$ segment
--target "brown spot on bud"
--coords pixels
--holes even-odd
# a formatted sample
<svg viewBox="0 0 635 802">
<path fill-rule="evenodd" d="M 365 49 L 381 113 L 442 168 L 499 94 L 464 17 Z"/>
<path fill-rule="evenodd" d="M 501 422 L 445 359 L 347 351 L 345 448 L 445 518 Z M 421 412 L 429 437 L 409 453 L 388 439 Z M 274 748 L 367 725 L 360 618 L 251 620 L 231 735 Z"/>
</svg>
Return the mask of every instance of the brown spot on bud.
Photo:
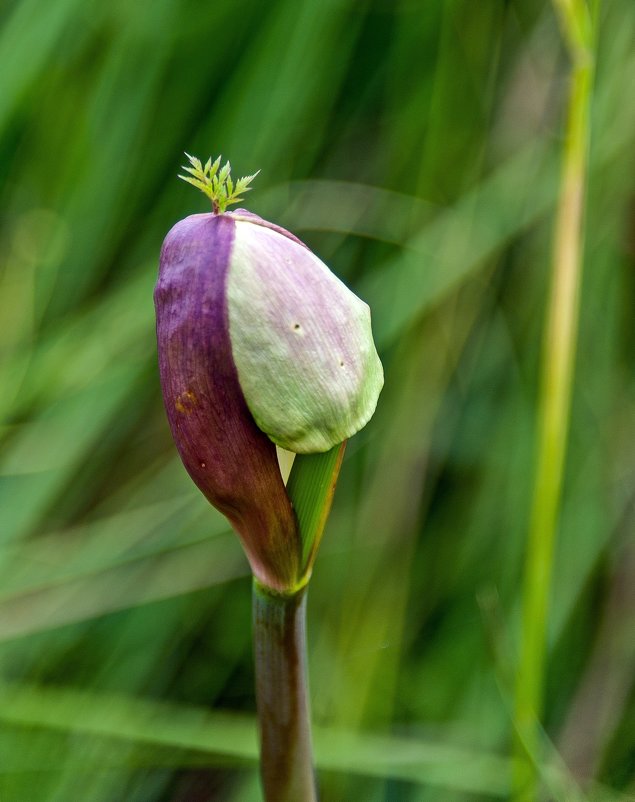
<svg viewBox="0 0 635 802">
<path fill-rule="evenodd" d="M 182 414 L 186 414 L 190 412 L 198 406 L 198 400 L 196 396 L 193 392 L 188 390 L 180 394 L 176 399 L 174 403 L 176 410 Z"/>
</svg>

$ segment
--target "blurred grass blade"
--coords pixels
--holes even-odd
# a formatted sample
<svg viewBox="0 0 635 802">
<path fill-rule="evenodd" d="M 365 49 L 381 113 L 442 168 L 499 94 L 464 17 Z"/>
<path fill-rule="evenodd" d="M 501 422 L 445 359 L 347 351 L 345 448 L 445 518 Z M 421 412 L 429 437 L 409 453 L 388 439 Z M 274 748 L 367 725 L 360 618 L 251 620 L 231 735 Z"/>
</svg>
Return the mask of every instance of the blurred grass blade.
<svg viewBox="0 0 635 802">
<path fill-rule="evenodd" d="M 569 38 L 575 45 L 562 172 L 555 227 L 550 299 L 544 334 L 537 442 L 538 448 L 524 581 L 520 654 L 516 686 L 515 723 L 522 736 L 515 782 L 515 799 L 521 802 L 539 799 L 539 792 L 534 767 L 522 764 L 523 749 L 539 756 L 538 722 L 542 720 L 546 669 L 547 631 L 555 544 L 561 501 L 573 387 L 573 376 L 577 339 L 584 236 L 583 223 L 587 181 L 593 70 L 590 52 L 592 42 L 588 32 L 583 43 L 584 55 L 580 56 L 580 21 L 588 12 L 585 0 L 572 0 L 564 5 L 572 12 L 564 21 L 571 29 Z"/>
</svg>

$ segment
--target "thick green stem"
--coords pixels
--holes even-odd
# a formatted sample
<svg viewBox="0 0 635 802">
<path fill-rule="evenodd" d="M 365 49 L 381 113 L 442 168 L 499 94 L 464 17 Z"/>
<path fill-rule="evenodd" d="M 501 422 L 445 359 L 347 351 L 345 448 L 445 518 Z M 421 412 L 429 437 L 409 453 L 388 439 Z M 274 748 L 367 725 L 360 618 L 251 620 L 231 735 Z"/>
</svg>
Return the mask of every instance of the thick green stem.
<svg viewBox="0 0 635 802">
<path fill-rule="evenodd" d="M 538 449 L 523 593 L 521 650 L 516 684 L 515 717 L 518 734 L 514 782 L 514 799 L 518 802 L 529 802 L 538 798 L 537 766 L 541 761 L 540 721 L 543 705 L 549 599 L 563 479 L 572 391 L 581 279 L 584 201 L 588 169 L 588 149 L 593 68 L 592 43 L 589 39 L 589 23 L 586 5 L 576 0 L 559 0 L 555 5 L 560 9 L 571 47 L 573 60 L 565 148 L 555 231 L 550 302 L 545 330 L 538 430 Z"/>
<path fill-rule="evenodd" d="M 254 581 L 253 592 L 253 613 L 256 691 L 261 744 L 261 774 L 266 802 L 316 802 L 317 798 L 313 767 L 308 693 L 305 628 L 306 610 L 306 586 L 291 596 L 273 595 Z"/>
</svg>

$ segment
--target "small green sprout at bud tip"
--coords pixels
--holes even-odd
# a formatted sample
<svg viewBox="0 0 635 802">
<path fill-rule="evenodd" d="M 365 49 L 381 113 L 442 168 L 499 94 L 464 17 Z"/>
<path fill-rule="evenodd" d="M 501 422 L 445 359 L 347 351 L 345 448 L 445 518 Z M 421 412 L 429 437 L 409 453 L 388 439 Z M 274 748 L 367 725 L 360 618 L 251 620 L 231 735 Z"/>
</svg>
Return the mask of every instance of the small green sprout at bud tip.
<svg viewBox="0 0 635 802">
<path fill-rule="evenodd" d="M 234 185 L 230 174 L 231 166 L 229 160 L 221 169 L 221 155 L 213 163 L 210 156 L 204 166 L 200 159 L 192 156 L 186 152 L 185 154 L 191 165 L 181 168 L 190 175 L 179 175 L 178 177 L 198 188 L 211 200 L 214 213 L 223 213 L 228 206 L 243 201 L 242 195 L 252 189 L 249 185 L 260 172 L 239 178 Z"/>
</svg>

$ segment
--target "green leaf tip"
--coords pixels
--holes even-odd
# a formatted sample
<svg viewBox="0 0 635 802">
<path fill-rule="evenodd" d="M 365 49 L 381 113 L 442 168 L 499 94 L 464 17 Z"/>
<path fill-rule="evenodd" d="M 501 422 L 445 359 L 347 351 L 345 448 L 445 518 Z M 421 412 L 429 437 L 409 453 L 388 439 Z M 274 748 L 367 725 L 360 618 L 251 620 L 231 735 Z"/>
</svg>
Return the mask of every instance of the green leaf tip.
<svg viewBox="0 0 635 802">
<path fill-rule="evenodd" d="M 231 177 L 231 166 L 228 160 L 221 169 L 221 158 L 220 154 L 213 163 L 210 156 L 204 166 L 201 160 L 185 152 L 190 165 L 181 167 L 188 175 L 179 175 L 178 177 L 196 187 L 200 190 L 211 200 L 214 213 L 223 213 L 227 207 L 243 200 L 242 195 L 252 189 L 249 185 L 261 171 L 240 178 L 234 183 Z"/>
<path fill-rule="evenodd" d="M 343 459 L 346 440 L 326 452 L 321 453 L 296 455 L 287 485 L 287 491 L 292 503 L 297 519 L 302 545 L 302 565 L 303 575 L 296 590 L 308 583 L 319 546 L 330 511 L 336 485 Z"/>
</svg>

